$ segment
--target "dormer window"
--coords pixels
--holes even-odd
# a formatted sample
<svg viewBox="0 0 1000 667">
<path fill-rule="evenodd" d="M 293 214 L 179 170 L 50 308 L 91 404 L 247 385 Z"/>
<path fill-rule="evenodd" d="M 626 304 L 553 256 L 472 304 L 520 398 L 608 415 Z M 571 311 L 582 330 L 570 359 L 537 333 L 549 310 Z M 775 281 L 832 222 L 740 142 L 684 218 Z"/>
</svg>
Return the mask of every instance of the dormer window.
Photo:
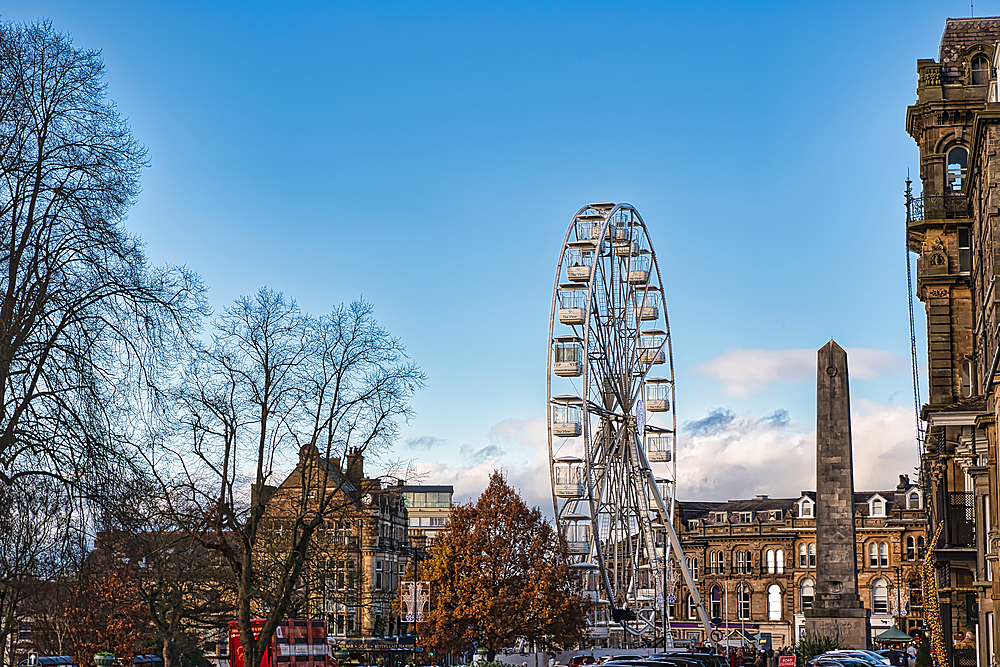
<svg viewBox="0 0 1000 667">
<path fill-rule="evenodd" d="M 977 55 L 972 59 L 971 68 L 971 85 L 988 85 L 990 77 L 990 65 L 988 59 L 982 55 Z"/>
<path fill-rule="evenodd" d="M 967 173 L 968 155 L 967 150 L 959 145 L 949 150 L 947 157 L 947 168 L 948 190 L 954 192 L 961 192 Z"/>
<path fill-rule="evenodd" d="M 715 519 L 716 523 L 725 523 L 727 520 L 727 512 L 715 512 Z"/>
<path fill-rule="evenodd" d="M 814 515 L 814 502 L 807 498 L 800 502 L 799 509 L 799 518 L 812 518 Z"/>
<path fill-rule="evenodd" d="M 738 519 L 740 523 L 751 523 L 753 515 L 752 512 L 738 512 Z"/>
<path fill-rule="evenodd" d="M 921 505 L 921 500 L 920 493 L 915 490 L 909 493 L 907 499 L 907 509 L 920 509 Z"/>
<path fill-rule="evenodd" d="M 885 517 L 885 500 L 878 496 L 874 496 L 869 502 L 870 516 L 875 517 Z"/>
</svg>

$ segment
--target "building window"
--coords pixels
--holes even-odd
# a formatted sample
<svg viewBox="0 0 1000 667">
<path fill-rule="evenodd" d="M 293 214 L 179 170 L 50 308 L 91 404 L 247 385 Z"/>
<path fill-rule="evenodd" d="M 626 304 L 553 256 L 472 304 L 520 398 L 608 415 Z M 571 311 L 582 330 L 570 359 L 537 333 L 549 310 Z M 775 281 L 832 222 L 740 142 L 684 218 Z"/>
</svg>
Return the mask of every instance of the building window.
<svg viewBox="0 0 1000 667">
<path fill-rule="evenodd" d="M 776 551 L 776 570 L 778 574 L 784 573 L 784 561 L 783 550 L 780 549 Z"/>
<path fill-rule="evenodd" d="M 698 581 L 698 557 L 689 557 L 687 560 L 687 566 L 693 580 Z"/>
<path fill-rule="evenodd" d="M 868 563 L 869 567 L 873 568 L 877 568 L 879 564 L 878 559 L 878 545 L 874 542 L 868 544 Z"/>
<path fill-rule="evenodd" d="M 696 607 L 693 595 L 688 595 L 687 600 L 687 619 L 695 619 L 697 616 Z"/>
<path fill-rule="evenodd" d="M 773 621 L 781 620 L 781 588 L 777 585 L 771 585 L 768 589 L 768 620 Z"/>
<path fill-rule="evenodd" d="M 803 569 L 808 567 L 807 546 L 804 542 L 798 545 L 798 567 Z"/>
<path fill-rule="evenodd" d="M 727 512 L 715 512 L 715 519 L 716 523 L 725 523 L 727 520 Z"/>
<path fill-rule="evenodd" d="M 970 232 L 969 227 L 959 227 L 957 230 L 957 237 L 959 268 L 959 272 L 971 272 L 971 255 Z"/>
<path fill-rule="evenodd" d="M 375 567 L 375 588 L 379 590 L 383 590 L 383 561 L 377 559 Z"/>
<path fill-rule="evenodd" d="M 967 359 L 962 362 L 960 369 L 961 392 L 963 397 L 968 398 L 972 396 L 972 361 Z"/>
<path fill-rule="evenodd" d="M 917 536 L 917 556 L 918 558 L 922 557 L 924 548 L 924 544 L 925 544 L 923 536 Z"/>
<path fill-rule="evenodd" d="M 971 68 L 971 85 L 988 85 L 990 77 L 990 65 L 988 59 L 982 55 L 977 55 L 972 59 Z"/>
<path fill-rule="evenodd" d="M 766 551 L 766 559 L 767 573 L 774 574 L 776 570 L 775 555 L 775 551 L 770 549 Z"/>
<path fill-rule="evenodd" d="M 714 586 L 711 590 L 710 595 L 710 614 L 712 618 L 721 618 L 722 614 L 722 601 L 721 597 L 722 593 L 720 588 L 718 586 Z"/>
<path fill-rule="evenodd" d="M 723 573 L 723 553 L 720 551 L 713 551 L 709 553 L 709 570 L 711 574 L 719 574 Z"/>
<path fill-rule="evenodd" d="M 889 568 L 889 547 L 888 543 L 883 542 L 879 544 L 879 566 L 883 568 Z"/>
<path fill-rule="evenodd" d="M 908 499 L 908 509 L 920 509 L 920 494 L 916 491 L 914 491 L 909 494 Z"/>
<path fill-rule="evenodd" d="M 967 167 L 968 153 L 965 148 L 958 146 L 951 149 L 947 155 L 947 167 L 948 189 L 953 192 L 961 192 L 967 173 Z"/>
<path fill-rule="evenodd" d="M 803 501 L 800 505 L 800 518 L 809 518 L 813 517 L 813 502 L 807 499 Z"/>
<path fill-rule="evenodd" d="M 872 611 L 876 614 L 884 614 L 888 613 L 888 595 L 886 581 L 880 578 L 872 581 Z"/>
<path fill-rule="evenodd" d="M 739 574 L 749 574 L 751 570 L 752 560 L 752 553 L 748 550 L 736 550 L 736 572 Z"/>
<path fill-rule="evenodd" d="M 873 517 L 885 517 L 885 503 L 883 499 L 876 497 L 871 500 L 870 507 L 870 515 Z"/>
<path fill-rule="evenodd" d="M 906 559 L 911 561 L 916 559 L 916 544 L 915 540 L 913 536 L 907 536 L 906 541 Z"/>
<path fill-rule="evenodd" d="M 752 512 L 739 512 L 739 523 L 751 523 L 753 519 L 753 515 Z"/>
<path fill-rule="evenodd" d="M 736 593 L 737 603 L 737 620 L 750 620 L 750 589 L 745 585 L 741 584 L 737 589 Z"/>
<path fill-rule="evenodd" d="M 816 568 L 816 544 L 811 542 L 808 546 L 809 560 L 809 568 Z"/>
<path fill-rule="evenodd" d="M 801 609 L 803 610 L 811 609 L 814 597 L 814 582 L 810 579 L 804 579 L 801 584 Z"/>
</svg>

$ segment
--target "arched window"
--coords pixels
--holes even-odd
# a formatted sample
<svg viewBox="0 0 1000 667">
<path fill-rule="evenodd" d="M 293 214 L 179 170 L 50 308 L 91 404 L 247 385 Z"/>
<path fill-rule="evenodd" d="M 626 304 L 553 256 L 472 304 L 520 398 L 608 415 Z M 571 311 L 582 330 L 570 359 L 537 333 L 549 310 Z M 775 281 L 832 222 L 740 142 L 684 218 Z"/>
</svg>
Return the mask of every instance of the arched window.
<svg viewBox="0 0 1000 667">
<path fill-rule="evenodd" d="M 693 580 L 698 580 L 698 557 L 689 557 L 687 560 L 688 569 L 690 573 Z"/>
<path fill-rule="evenodd" d="M 802 581 L 801 586 L 801 610 L 811 609 L 814 596 L 814 584 L 813 580 L 807 578 Z"/>
<path fill-rule="evenodd" d="M 687 619 L 696 619 L 697 609 L 692 595 L 688 595 L 687 600 Z"/>
<path fill-rule="evenodd" d="M 742 584 L 737 588 L 736 594 L 737 602 L 737 620 L 750 620 L 750 614 L 751 610 L 750 605 L 750 589 L 746 585 Z"/>
<path fill-rule="evenodd" d="M 922 555 L 925 543 L 923 536 L 917 536 L 917 555 L 918 559 Z"/>
<path fill-rule="evenodd" d="M 710 616 L 713 618 L 721 618 L 722 614 L 722 592 L 719 586 L 713 586 L 710 592 Z"/>
<path fill-rule="evenodd" d="M 889 547 L 888 543 L 882 542 L 879 546 L 879 566 L 883 568 L 889 568 Z"/>
<path fill-rule="evenodd" d="M 809 560 L 809 568 L 816 568 L 816 544 L 811 542 L 808 546 Z"/>
<path fill-rule="evenodd" d="M 868 544 L 868 563 L 869 567 L 873 568 L 877 568 L 879 564 L 878 555 L 878 545 L 873 542 Z"/>
<path fill-rule="evenodd" d="M 722 574 L 724 570 L 723 565 L 723 552 L 719 551 L 712 551 L 709 555 L 710 574 Z"/>
<path fill-rule="evenodd" d="M 766 556 L 767 572 L 770 574 L 774 574 L 776 570 L 775 557 L 774 550 L 770 549 L 766 551 Z"/>
<path fill-rule="evenodd" d="M 813 517 L 813 502 L 807 499 L 802 502 L 800 506 L 800 518 L 809 518 Z"/>
<path fill-rule="evenodd" d="M 988 85 L 990 77 L 990 65 L 988 59 L 981 55 L 977 55 L 972 59 L 971 68 L 971 85 Z"/>
<path fill-rule="evenodd" d="M 781 620 L 781 588 L 777 585 L 771 585 L 768 589 L 768 620 L 774 621 Z"/>
<path fill-rule="evenodd" d="M 947 167 L 948 189 L 955 192 L 961 191 L 967 172 L 968 151 L 963 147 L 957 146 L 948 151 L 947 158 Z"/>
<path fill-rule="evenodd" d="M 911 560 L 911 561 L 916 559 L 916 545 L 915 540 L 913 536 L 907 536 L 906 541 L 906 560 Z"/>
<path fill-rule="evenodd" d="M 909 494 L 908 501 L 908 509 L 920 509 L 920 494 L 916 491 L 914 491 Z"/>
<path fill-rule="evenodd" d="M 807 546 L 804 542 L 798 545 L 798 568 L 808 568 Z"/>
<path fill-rule="evenodd" d="M 782 574 L 784 571 L 784 563 L 783 550 L 776 550 L 776 570 L 778 574 Z"/>
<path fill-rule="evenodd" d="M 888 594 L 886 581 L 880 578 L 872 581 L 872 611 L 876 614 L 884 614 L 888 613 Z"/>
<path fill-rule="evenodd" d="M 738 550 L 736 552 L 736 572 L 739 574 L 745 574 L 749 573 L 750 567 L 749 559 L 750 551 Z"/>
</svg>

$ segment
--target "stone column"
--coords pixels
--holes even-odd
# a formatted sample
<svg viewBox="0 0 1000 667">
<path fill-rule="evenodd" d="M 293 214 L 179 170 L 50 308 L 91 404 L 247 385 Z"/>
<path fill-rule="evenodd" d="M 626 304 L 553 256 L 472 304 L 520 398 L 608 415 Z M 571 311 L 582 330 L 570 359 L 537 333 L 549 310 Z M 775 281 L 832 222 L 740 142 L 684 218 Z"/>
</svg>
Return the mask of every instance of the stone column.
<svg viewBox="0 0 1000 667">
<path fill-rule="evenodd" d="M 870 613 L 864 607 L 858 594 L 852 448 L 847 354 L 832 340 L 818 351 L 817 383 L 816 478 L 816 539 L 817 563 L 815 595 L 811 609 L 806 611 L 805 631 L 836 637 L 843 648 L 868 648 L 870 635 Z"/>
</svg>

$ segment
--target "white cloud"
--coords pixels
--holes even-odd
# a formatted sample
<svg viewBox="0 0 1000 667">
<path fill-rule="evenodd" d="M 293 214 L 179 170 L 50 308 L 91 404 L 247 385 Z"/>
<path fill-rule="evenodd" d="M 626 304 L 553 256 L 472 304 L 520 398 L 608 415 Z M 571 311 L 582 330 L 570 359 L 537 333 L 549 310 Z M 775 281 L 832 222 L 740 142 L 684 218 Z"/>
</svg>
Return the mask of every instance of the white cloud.
<svg viewBox="0 0 1000 667">
<path fill-rule="evenodd" d="M 759 493 L 776 497 L 797 497 L 800 491 L 815 489 L 815 429 L 814 425 L 788 424 L 771 415 L 760 420 L 718 408 L 704 418 L 684 425 L 678 441 L 678 497 L 682 500 L 723 500 L 753 497 Z M 899 474 L 912 474 L 917 462 L 913 413 L 906 408 L 885 405 L 865 400 L 856 400 L 852 412 L 855 485 L 856 490 L 888 490 L 895 487 Z"/>
<path fill-rule="evenodd" d="M 798 383 L 813 382 L 816 371 L 816 351 L 807 349 L 770 350 L 752 349 L 736 349 L 728 351 L 693 370 L 702 375 L 719 380 L 723 383 L 728 394 L 740 397 L 746 397 L 766 386 L 777 383 Z M 884 376 L 905 372 L 908 367 L 906 359 L 900 355 L 886 351 L 867 348 L 847 348 L 850 377 L 857 380 L 871 380 Z"/>
<path fill-rule="evenodd" d="M 683 500 L 721 501 L 765 494 L 775 497 L 797 497 L 800 491 L 815 489 L 815 425 L 790 423 L 786 411 L 779 409 L 759 419 L 720 408 L 697 420 L 683 424 L 678 442 L 678 499 Z M 475 501 L 485 488 L 492 472 L 499 469 L 530 506 L 537 506 L 551 519 L 552 511 L 545 416 L 522 420 L 508 419 L 493 426 L 482 443 L 463 447 L 457 456 L 447 461 L 419 461 L 415 467 L 423 474 L 419 483 L 454 485 L 456 503 Z M 865 400 L 854 400 L 852 415 L 855 481 L 857 490 L 888 490 L 894 488 L 899 474 L 911 474 L 917 462 L 912 411 Z"/>
<path fill-rule="evenodd" d="M 460 448 L 458 460 L 447 461 L 420 461 L 415 465 L 422 475 L 421 484 L 454 485 L 456 503 L 475 501 L 487 486 L 490 474 L 495 470 L 501 470 L 506 476 L 508 483 L 519 492 L 529 506 L 539 506 L 544 515 L 552 517 L 552 509 L 548 457 L 546 424 L 544 415 L 524 420 L 509 419 L 493 426 L 486 437 L 487 443 L 476 446 L 464 445 Z"/>
</svg>

